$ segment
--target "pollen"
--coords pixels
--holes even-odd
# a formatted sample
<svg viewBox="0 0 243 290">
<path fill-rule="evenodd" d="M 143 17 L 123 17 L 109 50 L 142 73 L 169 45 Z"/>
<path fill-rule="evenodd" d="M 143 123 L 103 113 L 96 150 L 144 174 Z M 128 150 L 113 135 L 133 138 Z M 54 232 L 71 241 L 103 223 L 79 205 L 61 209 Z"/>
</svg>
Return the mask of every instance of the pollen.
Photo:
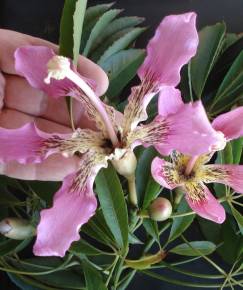
<svg viewBox="0 0 243 290">
<path fill-rule="evenodd" d="M 70 70 L 70 62 L 68 58 L 61 56 L 54 56 L 47 64 L 47 68 L 48 74 L 46 78 L 44 80 L 45 83 L 48 84 L 50 83 L 51 78 L 58 80 L 61 80 L 65 78 Z"/>
</svg>

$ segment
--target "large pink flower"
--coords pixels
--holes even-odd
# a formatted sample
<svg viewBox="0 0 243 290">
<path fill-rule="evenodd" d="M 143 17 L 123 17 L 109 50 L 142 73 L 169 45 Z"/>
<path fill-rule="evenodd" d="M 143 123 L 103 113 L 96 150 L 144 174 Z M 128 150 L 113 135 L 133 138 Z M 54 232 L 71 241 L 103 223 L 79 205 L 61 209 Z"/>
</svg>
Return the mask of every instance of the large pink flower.
<svg viewBox="0 0 243 290">
<path fill-rule="evenodd" d="M 180 79 L 180 69 L 185 64 L 195 55 L 198 42 L 198 37 L 195 25 L 196 13 L 189 13 L 180 15 L 168 16 L 162 21 L 148 47 L 145 61 L 138 73 L 142 83 L 133 89 L 123 115 L 112 108 L 102 103 L 95 93 L 95 84 L 77 73 L 69 60 L 55 55 L 52 50 L 45 47 L 29 46 L 20 48 L 15 52 L 16 70 L 24 76 L 32 86 L 41 90 L 54 98 L 63 97 L 68 95 L 80 101 L 86 110 L 87 116 L 95 122 L 97 130 L 77 129 L 71 134 L 46 134 L 37 129 L 33 124 L 29 124 L 19 129 L 13 130 L 0 129 L 0 160 L 7 162 L 12 159 L 23 163 L 36 162 L 41 162 L 51 154 L 60 154 L 66 157 L 75 156 L 79 161 L 78 169 L 64 179 L 62 187 L 55 195 L 52 208 L 41 211 L 41 220 L 37 230 L 37 239 L 34 248 L 35 255 L 56 255 L 63 256 L 73 241 L 78 239 L 80 227 L 94 214 L 97 204 L 93 191 L 93 181 L 100 168 L 107 166 L 107 161 L 112 160 L 114 165 L 122 159 L 132 155 L 133 148 L 140 144 L 156 146 L 161 152 L 169 152 L 174 148 L 186 154 L 201 154 L 207 152 L 220 141 L 221 136 L 213 129 L 207 119 L 206 114 L 200 102 L 172 108 L 167 112 L 160 109 L 159 115 L 151 124 L 139 125 L 139 123 L 147 119 L 146 108 L 152 97 L 160 91 L 165 90 L 169 91 L 171 86 L 177 85 Z M 198 135 L 189 134 L 191 129 Z"/>
</svg>

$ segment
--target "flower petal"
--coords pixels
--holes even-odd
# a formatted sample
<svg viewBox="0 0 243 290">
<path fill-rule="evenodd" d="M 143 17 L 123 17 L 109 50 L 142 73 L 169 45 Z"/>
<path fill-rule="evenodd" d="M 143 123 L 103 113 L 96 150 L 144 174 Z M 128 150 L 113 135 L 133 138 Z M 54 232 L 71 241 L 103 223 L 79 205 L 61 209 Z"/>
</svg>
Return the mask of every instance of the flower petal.
<svg viewBox="0 0 243 290">
<path fill-rule="evenodd" d="M 48 134 L 40 131 L 33 123 L 28 123 L 21 128 L 15 129 L 10 129 L 0 128 L 0 162 L 5 163 L 14 160 L 24 164 L 29 163 L 40 163 L 51 154 L 55 153 L 56 151 L 54 148 L 44 149 L 44 143 L 47 139 L 52 137 L 52 134 Z"/>
<path fill-rule="evenodd" d="M 139 126 L 134 130 L 128 134 L 127 141 L 128 144 L 133 144 L 132 147 L 142 144 L 145 146 L 154 146 L 162 155 L 169 155 L 174 149 L 186 155 L 198 155 L 212 151 L 216 147 L 220 147 L 224 139 L 221 132 L 218 132 L 213 129 L 208 119 L 202 103 L 199 101 L 194 103 L 184 104 L 180 108 L 175 114 L 171 114 L 166 117 L 161 116 L 157 116 L 154 121 L 146 125 Z"/>
<path fill-rule="evenodd" d="M 155 96 L 158 91 L 154 88 L 152 83 L 149 84 L 141 83 L 141 85 L 132 88 L 131 94 L 128 99 L 128 103 L 125 108 L 124 113 L 124 122 L 122 126 L 123 128 L 123 134 L 125 135 L 136 128 L 139 122 L 141 122 L 146 120 L 148 116 L 146 110 L 147 107 L 152 98 Z"/>
<path fill-rule="evenodd" d="M 222 165 L 216 164 L 210 165 L 212 164 L 208 165 L 204 165 L 203 167 L 204 176 L 204 182 L 210 183 L 213 182 L 221 183 L 229 186 L 233 188 L 236 192 L 241 193 L 243 193 L 243 165 Z"/>
<path fill-rule="evenodd" d="M 185 154 L 192 155 L 198 155 L 210 152 L 216 147 L 220 147 L 223 141 L 223 137 L 221 133 L 216 132 L 212 127 L 208 119 L 204 108 L 201 102 L 197 100 L 197 102 L 185 104 L 174 114 L 168 115 L 164 120 L 157 117 L 157 121 L 161 123 L 165 122 L 167 129 L 166 139 L 162 140 L 161 144 L 155 144 L 158 151 L 162 154 L 166 155 L 170 154 L 172 150 L 177 150 Z"/>
<path fill-rule="evenodd" d="M 224 222 L 225 218 L 226 217 L 224 208 L 217 200 L 212 194 L 206 186 L 200 184 L 196 184 L 195 187 L 191 187 L 189 191 L 188 187 L 187 190 L 186 199 L 189 205 L 192 209 L 194 211 L 200 216 L 204 218 L 215 222 L 220 224 Z M 205 196 L 200 200 L 195 200 L 190 197 L 192 195 L 198 194 L 200 191 L 200 194 Z M 199 191 L 196 194 L 195 191 Z"/>
<path fill-rule="evenodd" d="M 87 222 L 94 214 L 97 207 L 97 202 L 93 190 L 93 183 L 96 175 L 100 168 L 107 166 L 107 162 L 103 156 L 97 159 L 97 155 L 86 153 L 83 157 L 82 161 L 80 165 L 80 169 L 77 173 L 73 173 L 64 178 L 62 186 L 54 196 L 53 207 L 41 211 L 41 220 L 37 229 L 37 239 L 34 248 L 34 254 L 38 256 L 59 256 L 63 257 L 73 241 L 76 241 L 80 239 L 79 232 L 81 226 Z"/>
<path fill-rule="evenodd" d="M 213 128 L 216 130 L 223 132 L 227 140 L 237 139 L 238 138 L 242 136 L 243 136 L 243 107 L 238 108 L 224 114 L 219 115 L 212 123 Z"/>
<path fill-rule="evenodd" d="M 178 180 L 179 180 L 177 171 L 175 169 L 173 166 L 173 164 L 168 162 L 163 159 L 157 157 L 153 159 L 151 166 L 151 172 L 153 177 L 156 181 L 157 182 L 164 187 L 169 189 L 173 189 L 179 186 L 180 185 Z"/>
<path fill-rule="evenodd" d="M 183 14 L 168 16 L 164 18 L 157 29 L 154 37 L 150 41 L 147 47 L 147 56 L 144 62 L 138 72 L 140 78 L 143 79 L 149 77 L 159 82 L 160 86 L 166 85 L 171 86 L 176 86 L 180 80 L 180 71 L 182 66 L 189 62 L 189 61 L 196 53 L 198 42 L 198 36 L 196 28 L 196 14 L 192 12 Z"/>
<path fill-rule="evenodd" d="M 162 88 L 160 92 L 158 104 L 158 111 L 160 116 L 166 117 L 171 114 L 175 114 L 184 104 L 182 99 L 181 96 L 181 92 L 173 87 L 166 86 Z"/>
<path fill-rule="evenodd" d="M 76 88 L 77 88 L 72 82 L 65 78 L 64 80 L 56 80 L 52 79 L 50 84 L 45 84 L 44 80 L 47 76 L 47 64 L 49 61 L 55 54 L 52 49 L 42 46 L 25 46 L 18 48 L 15 52 L 15 67 L 16 71 L 23 75 L 25 77 L 32 87 L 39 89 L 45 92 L 49 96 L 57 98 L 61 96 L 65 96 L 71 91 Z"/>
</svg>

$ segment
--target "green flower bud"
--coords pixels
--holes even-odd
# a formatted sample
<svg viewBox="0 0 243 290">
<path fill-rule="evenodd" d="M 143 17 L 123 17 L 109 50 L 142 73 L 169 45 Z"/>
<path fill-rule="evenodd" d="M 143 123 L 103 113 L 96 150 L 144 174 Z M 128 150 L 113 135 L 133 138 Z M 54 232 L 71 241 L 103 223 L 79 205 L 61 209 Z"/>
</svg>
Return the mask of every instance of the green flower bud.
<svg viewBox="0 0 243 290">
<path fill-rule="evenodd" d="M 35 229 L 27 220 L 16 218 L 6 218 L 0 222 L 0 233 L 6 237 L 17 240 L 23 240 L 30 237 L 35 235 Z"/>
<path fill-rule="evenodd" d="M 159 197 L 153 201 L 150 205 L 148 211 L 149 211 L 149 215 L 152 220 L 158 221 L 162 221 L 166 220 L 171 216 L 172 210 L 172 206 L 169 200 L 165 198 L 161 197 Z"/>
</svg>

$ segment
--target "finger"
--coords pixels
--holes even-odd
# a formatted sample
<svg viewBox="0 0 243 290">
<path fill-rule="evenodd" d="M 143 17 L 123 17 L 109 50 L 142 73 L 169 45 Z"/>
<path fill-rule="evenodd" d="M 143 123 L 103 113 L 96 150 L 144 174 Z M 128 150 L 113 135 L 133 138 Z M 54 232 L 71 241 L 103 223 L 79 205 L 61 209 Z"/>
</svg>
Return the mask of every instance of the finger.
<svg viewBox="0 0 243 290">
<path fill-rule="evenodd" d="M 1 72 L 0 73 L 0 110 L 2 109 L 3 105 L 4 94 L 5 88 L 5 79 Z"/>
<path fill-rule="evenodd" d="M 0 173 L 11 177 L 28 180 L 62 180 L 64 176 L 77 170 L 79 159 L 75 157 L 73 158 L 65 158 L 60 155 L 51 156 L 42 163 L 38 164 L 31 164 L 23 165 L 16 162 L 10 162 L 6 164 L 0 164 Z M 70 128 L 51 122 L 41 118 L 36 118 L 22 113 L 17 111 L 5 109 L 0 113 L 0 126 L 5 128 L 12 129 L 18 128 L 29 122 L 35 121 L 39 129 L 46 132 L 51 133 L 57 132 L 58 133 L 68 133 L 72 130 Z"/>
<path fill-rule="evenodd" d="M 0 29 L 0 67 L 3 72 L 10 74 L 17 74 L 14 67 L 14 53 L 17 48 L 26 45 L 43 45 L 52 48 L 56 53 L 58 49 L 56 45 L 45 40 L 37 38 L 31 36 L 8 30 Z M 97 95 L 102 95 L 107 90 L 108 84 L 108 78 L 104 71 L 97 65 L 83 56 L 80 56 L 78 62 L 78 70 L 82 75 L 95 81 L 97 85 Z"/>
<path fill-rule="evenodd" d="M 14 63 L 14 53 L 17 48 L 22 46 L 34 44 L 37 45 L 44 45 L 49 47 L 56 51 L 57 51 L 57 47 L 56 45 L 44 40 L 35 38 L 28 35 L 13 31 L 10 30 L 0 29 L 0 67 L 3 72 L 11 74 L 16 74 Z"/>
<path fill-rule="evenodd" d="M 36 117 L 25 114 L 24 113 L 9 109 L 3 109 L 1 113 L 0 114 L 0 127 L 6 128 L 9 129 L 15 129 L 20 127 L 30 122 L 35 122 L 35 123 L 39 129 L 45 132 L 50 133 L 68 133 L 72 132 L 71 128 L 58 124 L 55 123 L 39 117 Z"/>
<path fill-rule="evenodd" d="M 25 164 L 27 165 L 20 164 L 14 161 L 10 162 L 6 164 L 0 164 L 0 174 L 6 175 L 10 177 L 15 178 L 27 180 L 32 180 L 55 181 L 61 181 L 65 176 L 78 170 L 79 163 L 80 159 L 76 157 L 70 158 L 66 158 L 60 155 L 61 154 L 57 154 L 49 157 L 40 164 Z"/>
<path fill-rule="evenodd" d="M 43 118 L 57 123 L 63 125 L 70 127 L 70 119 L 67 108 L 66 100 L 65 98 L 55 99 L 47 97 L 43 92 L 33 88 L 28 84 L 26 80 L 18 76 L 12 75 L 5 75 L 6 82 L 5 91 L 4 103 L 6 108 L 18 111 L 34 116 Z M 84 110 L 78 101 L 73 100 L 73 113 L 74 125 L 84 128 L 90 127 L 90 121 L 85 115 Z"/>
</svg>

